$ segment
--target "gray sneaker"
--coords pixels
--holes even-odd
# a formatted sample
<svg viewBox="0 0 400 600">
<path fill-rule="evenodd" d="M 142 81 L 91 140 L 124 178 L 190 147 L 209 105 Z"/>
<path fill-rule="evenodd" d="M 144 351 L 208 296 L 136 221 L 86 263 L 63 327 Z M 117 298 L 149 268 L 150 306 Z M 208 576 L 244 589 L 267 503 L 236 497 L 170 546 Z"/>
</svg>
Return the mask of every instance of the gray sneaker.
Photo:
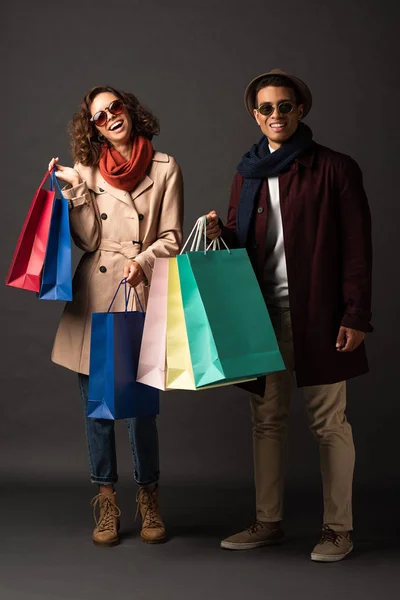
<svg viewBox="0 0 400 600">
<path fill-rule="evenodd" d="M 249 528 L 225 539 L 221 543 L 221 548 L 232 550 L 246 550 L 268 545 L 277 544 L 283 541 L 284 535 L 279 523 L 269 522 L 263 522 L 256 520 Z"/>
<path fill-rule="evenodd" d="M 310 560 L 322 562 L 336 562 L 341 560 L 347 556 L 353 549 L 353 545 L 349 533 L 340 533 L 336 532 L 326 525 L 323 526 L 321 539 L 318 544 L 314 547 Z"/>
</svg>

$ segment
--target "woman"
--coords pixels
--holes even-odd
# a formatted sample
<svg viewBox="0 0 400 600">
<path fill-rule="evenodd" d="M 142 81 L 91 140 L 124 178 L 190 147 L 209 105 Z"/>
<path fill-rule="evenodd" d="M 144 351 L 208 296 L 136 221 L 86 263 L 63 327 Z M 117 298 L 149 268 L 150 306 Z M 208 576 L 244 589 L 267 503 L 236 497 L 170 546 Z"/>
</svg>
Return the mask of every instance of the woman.
<svg viewBox="0 0 400 600">
<path fill-rule="evenodd" d="M 57 333 L 52 355 L 53 361 L 78 373 L 80 390 L 85 409 L 85 424 L 92 483 L 99 485 L 98 493 L 93 500 L 96 525 L 93 532 L 93 543 L 108 546 L 118 544 L 119 511 L 114 485 L 118 481 L 113 421 L 87 418 L 91 313 L 107 311 L 118 284 L 123 277 L 137 290 L 142 306 L 146 306 L 155 258 L 173 256 L 178 253 L 182 242 L 183 188 L 180 168 L 172 157 L 154 150 L 150 139 L 160 131 L 157 119 L 141 105 L 133 94 L 121 92 L 107 86 L 99 86 L 89 91 L 70 124 L 74 168 L 62 166 L 55 157 L 49 162 L 49 170 L 56 168 L 56 176 L 68 184 L 63 193 L 69 201 L 71 230 L 74 241 L 84 252 L 74 278 L 73 301 L 66 305 Z M 158 507 L 158 489 L 159 467 L 157 427 L 155 417 L 128 419 L 129 436 L 135 464 L 134 478 L 140 487 L 137 495 L 138 511 L 142 518 L 141 539 L 154 544 L 165 541 L 165 529 Z M 116 312 L 124 309 L 124 294 L 119 294 L 113 308 Z M 135 294 L 131 294 L 130 309 L 137 310 Z"/>
</svg>

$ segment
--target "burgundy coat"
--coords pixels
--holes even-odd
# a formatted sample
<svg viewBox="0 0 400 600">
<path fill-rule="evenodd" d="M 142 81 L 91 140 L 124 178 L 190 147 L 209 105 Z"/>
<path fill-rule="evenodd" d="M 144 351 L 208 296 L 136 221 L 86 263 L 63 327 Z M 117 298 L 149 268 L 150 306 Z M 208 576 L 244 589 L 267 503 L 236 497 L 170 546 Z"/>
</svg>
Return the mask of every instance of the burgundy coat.
<svg viewBox="0 0 400 600">
<path fill-rule="evenodd" d="M 296 377 L 298 387 L 334 383 L 366 373 L 368 368 L 364 342 L 353 352 L 341 353 L 336 350 L 336 340 L 340 325 L 366 332 L 371 332 L 371 282 L 372 256 L 370 212 L 360 169 L 353 159 L 313 142 L 311 147 L 293 163 L 290 169 L 279 176 L 280 202 L 282 217 L 294 345 Z M 260 192 L 247 245 L 248 253 L 260 284 L 263 277 L 266 252 L 268 183 L 265 179 Z M 222 236 L 230 247 L 237 246 L 236 232 L 236 215 L 244 177 L 236 174 L 232 187 L 227 220 Z M 265 388 L 265 378 L 245 387 L 261 394 Z"/>
</svg>

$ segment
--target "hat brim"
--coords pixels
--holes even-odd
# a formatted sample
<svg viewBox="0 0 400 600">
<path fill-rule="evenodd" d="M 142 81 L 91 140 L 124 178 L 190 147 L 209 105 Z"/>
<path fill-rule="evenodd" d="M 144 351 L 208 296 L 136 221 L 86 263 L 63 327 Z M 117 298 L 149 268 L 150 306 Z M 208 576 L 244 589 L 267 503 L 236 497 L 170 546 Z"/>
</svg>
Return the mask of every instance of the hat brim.
<svg viewBox="0 0 400 600">
<path fill-rule="evenodd" d="M 254 118 L 254 110 L 256 106 L 256 96 L 255 91 L 258 83 L 264 78 L 270 75 L 282 75 L 289 79 L 297 89 L 302 100 L 304 107 L 303 117 L 305 117 L 309 112 L 312 106 L 312 95 L 310 90 L 306 84 L 300 79 L 280 69 L 274 69 L 258 76 L 251 81 L 246 88 L 244 98 L 245 105 L 250 115 Z"/>
</svg>

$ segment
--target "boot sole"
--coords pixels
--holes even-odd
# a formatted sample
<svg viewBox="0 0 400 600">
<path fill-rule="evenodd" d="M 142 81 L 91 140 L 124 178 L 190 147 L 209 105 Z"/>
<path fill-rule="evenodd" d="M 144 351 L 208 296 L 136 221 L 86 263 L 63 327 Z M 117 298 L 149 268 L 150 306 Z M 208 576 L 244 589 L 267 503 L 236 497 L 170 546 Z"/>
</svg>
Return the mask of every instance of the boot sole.
<svg viewBox="0 0 400 600">
<path fill-rule="evenodd" d="M 120 544 L 120 540 L 118 539 L 108 542 L 99 542 L 93 539 L 92 542 L 93 540 L 94 545 L 98 546 L 99 547 L 112 547 Z"/>
<path fill-rule="evenodd" d="M 311 553 L 311 560 L 317 562 L 337 562 L 343 560 L 353 549 L 352 547 L 349 551 L 343 554 L 339 555 L 331 555 L 333 556 L 314 553 Z"/>
<path fill-rule="evenodd" d="M 150 540 L 140 536 L 142 541 L 145 543 L 150 544 L 161 544 L 166 542 L 167 541 L 167 537 L 159 538 L 161 539 Z"/>
<path fill-rule="evenodd" d="M 239 543 L 223 541 L 220 543 L 221 548 L 231 550 L 249 550 L 265 546 L 277 545 L 281 544 L 284 540 L 283 536 L 282 538 L 276 540 L 272 540 L 250 543 Z"/>
</svg>

